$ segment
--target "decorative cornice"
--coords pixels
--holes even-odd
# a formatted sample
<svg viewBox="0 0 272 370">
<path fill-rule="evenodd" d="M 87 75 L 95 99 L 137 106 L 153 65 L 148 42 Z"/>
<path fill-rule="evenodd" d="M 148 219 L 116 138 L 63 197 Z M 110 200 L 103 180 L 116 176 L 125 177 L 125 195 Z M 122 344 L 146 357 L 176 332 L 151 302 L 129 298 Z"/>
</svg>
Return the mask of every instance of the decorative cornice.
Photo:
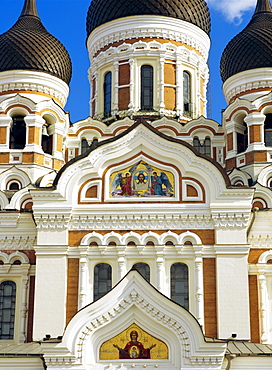
<svg viewBox="0 0 272 370">
<path fill-rule="evenodd" d="M 7 236 L 5 237 L 0 237 L 0 250 L 33 250 L 36 243 L 36 237 L 32 236 L 13 236 L 9 237 Z"/>
<path fill-rule="evenodd" d="M 0 95 L 11 93 L 36 93 L 37 95 L 42 94 L 54 99 L 58 102 L 63 106 L 65 105 L 68 97 L 69 92 L 69 88 L 67 84 L 60 79 L 47 73 L 42 72 L 19 70 L 14 70 L 10 71 L 1 72 L 0 85 Z"/>
<path fill-rule="evenodd" d="M 105 24 L 95 29 L 88 38 L 87 45 L 89 51 L 90 59 L 92 60 L 95 54 L 104 47 L 113 43 L 128 39 L 159 38 L 181 42 L 192 47 L 201 53 L 207 61 L 209 47 L 210 49 L 210 39 L 206 33 L 196 26 L 187 22 L 177 19 L 167 17 L 153 16 L 136 16 L 129 19 L 125 18 L 117 19 L 111 22 Z"/>
<path fill-rule="evenodd" d="M 70 219 L 70 215 L 41 215 L 37 217 L 35 217 L 35 221 L 37 225 L 37 229 L 40 230 L 63 230 L 68 229 L 68 227 Z"/>
</svg>

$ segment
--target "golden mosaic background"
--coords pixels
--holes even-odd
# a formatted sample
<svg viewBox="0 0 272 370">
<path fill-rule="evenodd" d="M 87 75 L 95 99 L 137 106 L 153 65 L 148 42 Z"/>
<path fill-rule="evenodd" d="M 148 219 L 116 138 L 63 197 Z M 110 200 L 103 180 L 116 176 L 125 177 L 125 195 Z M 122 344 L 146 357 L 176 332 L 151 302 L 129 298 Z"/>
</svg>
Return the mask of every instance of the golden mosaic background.
<svg viewBox="0 0 272 370">
<path fill-rule="evenodd" d="M 113 347 L 113 343 L 117 345 L 123 349 L 130 340 L 130 332 L 135 329 L 138 333 L 138 338 L 137 340 L 143 344 L 144 348 L 149 348 L 151 345 L 156 344 L 156 347 L 152 348 L 150 352 L 151 354 L 151 359 L 168 359 L 168 349 L 165 343 L 150 335 L 139 327 L 137 324 L 133 324 L 121 333 L 105 342 L 101 345 L 100 350 L 100 360 L 108 360 L 119 359 L 119 352 L 117 348 Z M 133 361 L 137 361 L 137 359 L 132 359 Z"/>
</svg>

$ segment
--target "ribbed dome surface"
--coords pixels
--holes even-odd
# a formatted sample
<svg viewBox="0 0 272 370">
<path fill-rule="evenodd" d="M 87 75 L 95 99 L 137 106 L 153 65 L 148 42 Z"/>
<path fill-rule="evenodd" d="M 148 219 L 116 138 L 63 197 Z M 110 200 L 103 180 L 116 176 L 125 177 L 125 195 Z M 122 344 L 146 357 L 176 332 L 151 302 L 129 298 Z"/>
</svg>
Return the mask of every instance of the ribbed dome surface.
<svg viewBox="0 0 272 370">
<path fill-rule="evenodd" d="M 88 11 L 87 20 L 87 36 L 97 27 L 112 20 L 129 16 L 138 15 L 153 15 L 166 16 L 187 21 L 199 27 L 209 35 L 210 29 L 210 14 L 205 0 L 92 0 Z"/>
<path fill-rule="evenodd" d="M 248 70 L 267 67 L 272 67 L 272 14 L 270 4 L 266 6 L 266 11 L 261 6 L 263 3 L 268 4 L 268 2 L 258 1 L 255 13 L 246 28 L 233 38 L 226 47 L 222 55 L 220 69 L 221 77 L 224 82 L 230 77 L 237 73 Z"/>
<path fill-rule="evenodd" d="M 17 70 L 31 70 L 45 72 L 55 76 L 61 79 L 68 84 L 70 82 L 72 70 L 71 61 L 67 51 L 63 44 L 48 32 L 43 25 L 39 17 L 32 15 L 22 15 L 11 29 L 0 36 L 0 71 Z"/>
</svg>

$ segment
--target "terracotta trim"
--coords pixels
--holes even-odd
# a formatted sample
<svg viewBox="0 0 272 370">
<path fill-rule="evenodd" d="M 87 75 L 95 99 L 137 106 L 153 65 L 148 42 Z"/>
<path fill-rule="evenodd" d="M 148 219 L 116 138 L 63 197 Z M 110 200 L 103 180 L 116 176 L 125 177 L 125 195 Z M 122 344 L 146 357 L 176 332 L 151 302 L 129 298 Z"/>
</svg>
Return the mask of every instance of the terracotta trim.
<svg viewBox="0 0 272 370">
<path fill-rule="evenodd" d="M 249 295 L 250 317 L 250 324 L 251 338 L 251 342 L 256 343 L 260 343 L 260 334 L 259 313 L 259 309 L 258 288 L 258 282 L 257 275 L 249 275 Z"/>
<path fill-rule="evenodd" d="M 205 336 L 213 338 L 218 338 L 217 323 L 217 298 L 216 275 L 216 258 L 203 258 L 203 265 L 204 299 L 204 316 Z"/>
</svg>

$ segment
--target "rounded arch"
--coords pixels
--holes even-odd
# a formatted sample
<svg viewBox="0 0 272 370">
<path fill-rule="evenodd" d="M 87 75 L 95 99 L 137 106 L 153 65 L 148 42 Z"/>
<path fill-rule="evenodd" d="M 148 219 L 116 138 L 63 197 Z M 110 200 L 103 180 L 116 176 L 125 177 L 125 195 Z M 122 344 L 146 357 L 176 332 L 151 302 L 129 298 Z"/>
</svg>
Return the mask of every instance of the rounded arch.
<svg viewBox="0 0 272 370">
<path fill-rule="evenodd" d="M 1 251 L 0 252 L 0 259 L 4 264 L 8 264 L 9 262 L 9 255 Z"/>
<path fill-rule="evenodd" d="M 122 241 L 124 245 L 128 245 L 128 243 L 134 242 L 136 246 L 141 244 L 141 240 L 140 235 L 134 232 L 130 232 L 125 234 L 124 233 L 122 240 Z"/>
<path fill-rule="evenodd" d="M 149 231 L 148 233 L 144 233 L 141 237 L 141 244 L 145 245 L 149 242 L 153 242 L 155 246 L 159 244 L 159 238 L 158 234 L 157 234 L 153 232 Z"/>
<path fill-rule="evenodd" d="M 26 254 L 22 253 L 18 251 L 15 252 L 9 255 L 9 263 L 12 264 L 17 260 L 18 260 L 23 264 L 29 264 L 29 259 Z"/>
<path fill-rule="evenodd" d="M 9 201 L 6 195 L 7 194 L 4 194 L 1 190 L 0 193 L 0 210 L 2 210 L 6 208 L 6 207 L 9 203 Z"/>
<path fill-rule="evenodd" d="M 94 232 L 93 232 L 84 236 L 81 240 L 80 245 L 84 245 L 88 246 L 89 245 L 93 242 L 96 242 L 98 246 L 99 245 L 103 245 L 103 242 L 102 235 L 98 233 Z"/>
<path fill-rule="evenodd" d="M 189 241 L 190 243 L 191 241 L 192 245 L 201 245 L 202 243 L 202 242 L 199 236 L 196 234 L 189 231 L 186 232 L 181 234 L 180 233 L 178 240 L 179 244 L 183 244 L 182 245 Z"/>
<path fill-rule="evenodd" d="M 160 238 L 160 240 L 161 244 L 165 244 L 164 245 L 169 242 L 172 242 L 174 246 L 175 245 L 178 244 L 178 236 L 177 234 L 170 231 L 163 233 Z"/>
<path fill-rule="evenodd" d="M 8 185 L 10 181 L 16 181 L 20 184 L 21 184 L 20 188 L 24 188 L 31 183 L 31 181 L 27 173 L 19 169 L 15 166 L 5 171 L 0 174 L 0 182 L 1 190 L 6 190 Z"/>
<path fill-rule="evenodd" d="M 270 251 L 267 251 L 261 254 L 258 260 L 258 264 L 259 263 L 267 264 L 270 259 L 271 261 L 272 257 L 272 250 L 268 250 Z"/>
<path fill-rule="evenodd" d="M 105 234 L 103 240 L 103 244 L 105 245 L 109 245 L 111 243 L 116 243 L 116 245 L 118 245 L 122 244 L 122 239 L 121 235 L 115 232 L 112 232 Z"/>
</svg>

